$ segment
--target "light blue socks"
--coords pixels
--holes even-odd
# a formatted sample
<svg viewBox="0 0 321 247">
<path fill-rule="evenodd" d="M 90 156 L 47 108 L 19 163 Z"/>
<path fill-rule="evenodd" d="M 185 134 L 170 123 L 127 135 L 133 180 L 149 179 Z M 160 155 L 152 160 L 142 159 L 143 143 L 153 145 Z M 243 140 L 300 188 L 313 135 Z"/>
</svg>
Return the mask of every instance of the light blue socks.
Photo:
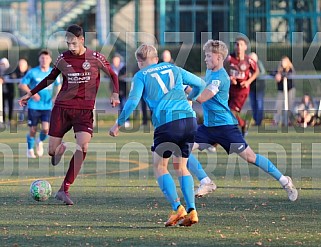
<svg viewBox="0 0 321 247">
<path fill-rule="evenodd" d="M 276 179 L 277 180 L 279 180 L 282 175 L 283 175 L 275 166 L 270 160 L 263 156 L 259 154 L 256 154 L 256 159 L 254 164 Z"/>
<path fill-rule="evenodd" d="M 194 185 L 194 183 L 192 175 L 187 175 L 189 176 L 182 176 L 178 178 L 184 198 L 186 203 L 186 207 L 188 211 L 191 209 L 196 209 L 195 204 Z"/>
<path fill-rule="evenodd" d="M 159 187 L 165 196 L 167 200 L 171 203 L 173 210 L 177 210 L 178 206 L 180 206 L 181 205 L 177 192 L 175 183 L 171 175 L 167 173 L 161 176 L 157 179 Z"/>
<path fill-rule="evenodd" d="M 42 131 L 41 131 L 39 136 L 39 140 L 43 142 L 44 141 L 47 139 L 48 135 L 46 134 Z"/>
<path fill-rule="evenodd" d="M 205 178 L 208 177 L 204 170 L 203 169 L 201 164 L 200 163 L 193 154 L 190 154 L 189 159 L 188 157 L 187 167 L 190 172 L 197 177 L 199 181 L 200 181 Z"/>
<path fill-rule="evenodd" d="M 31 135 L 27 134 L 27 141 L 28 149 L 33 149 L 34 148 L 35 138 L 30 136 Z"/>
</svg>

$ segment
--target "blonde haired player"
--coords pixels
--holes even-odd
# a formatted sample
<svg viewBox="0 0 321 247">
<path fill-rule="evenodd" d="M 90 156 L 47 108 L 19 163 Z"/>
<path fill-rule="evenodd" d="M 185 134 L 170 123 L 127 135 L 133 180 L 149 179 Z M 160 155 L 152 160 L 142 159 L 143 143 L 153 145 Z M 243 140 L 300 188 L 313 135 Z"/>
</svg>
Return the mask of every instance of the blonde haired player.
<svg viewBox="0 0 321 247">
<path fill-rule="evenodd" d="M 152 113 L 152 122 L 155 128 L 154 135 L 154 140 L 152 148 L 153 156 L 154 173 L 160 188 L 164 195 L 171 204 L 173 211 L 164 226 L 173 226 L 177 224 L 184 226 L 190 226 L 198 222 L 198 217 L 195 206 L 194 185 L 193 179 L 186 167 L 187 160 L 191 150 L 191 146 L 194 142 L 194 135 L 197 128 L 196 115 L 189 103 L 187 99 L 194 100 L 201 93 L 205 86 L 205 82 L 198 77 L 187 71 L 170 63 L 164 62 L 158 64 L 158 57 L 156 48 L 152 45 L 142 44 L 136 51 L 135 55 L 140 71 L 136 73 L 133 79 L 130 93 L 123 110 L 118 118 L 116 123 L 110 130 L 110 136 L 118 136 L 120 126 L 122 126 L 136 108 L 142 96 Z M 178 176 L 180 185 L 186 204 L 186 208 L 182 205 L 178 196 L 174 180 L 168 170 L 168 162 L 172 154 L 174 155 L 173 162 L 174 168 Z M 193 88 L 186 99 L 184 90 L 183 82 Z"/>
<path fill-rule="evenodd" d="M 228 105 L 230 81 L 229 76 L 223 66 L 223 63 L 227 55 L 228 51 L 227 47 L 224 42 L 217 40 L 208 40 L 203 47 L 205 54 L 205 61 L 207 68 L 205 79 L 207 86 L 197 100 L 202 106 L 204 117 L 204 123 L 198 127 L 197 133 L 195 137 L 195 143 L 194 147 L 204 151 L 208 146 L 216 143 L 221 145 L 228 154 L 235 153 L 248 162 L 257 166 L 277 180 L 287 193 L 289 200 L 294 201 L 298 198 L 298 193 L 290 177 L 283 175 L 270 160 L 263 156 L 255 153 L 246 142 L 237 125 L 239 123 L 231 111 Z M 191 154 L 188 161 L 188 169 L 197 176 L 201 183 L 196 195 L 201 196 L 213 191 L 213 183 L 207 175 L 196 158 Z"/>
</svg>

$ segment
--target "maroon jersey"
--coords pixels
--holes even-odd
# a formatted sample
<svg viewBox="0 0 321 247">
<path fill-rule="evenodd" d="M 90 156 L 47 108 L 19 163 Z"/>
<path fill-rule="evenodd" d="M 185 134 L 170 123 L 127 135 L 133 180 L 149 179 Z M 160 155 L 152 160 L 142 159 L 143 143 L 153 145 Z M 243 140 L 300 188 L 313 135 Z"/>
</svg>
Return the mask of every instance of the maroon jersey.
<svg viewBox="0 0 321 247">
<path fill-rule="evenodd" d="M 237 59 L 235 54 L 234 53 L 228 56 L 229 67 L 228 71 L 230 76 L 232 76 L 236 78 L 237 84 L 236 86 L 240 87 L 240 82 L 246 81 L 250 78 L 253 71 L 256 71 L 257 65 L 255 61 L 248 56 L 246 54 L 244 60 L 241 60 L 241 61 Z"/>
<path fill-rule="evenodd" d="M 119 93 L 118 77 L 111 68 L 109 63 L 106 59 L 104 55 L 90 49 L 86 48 L 86 52 L 82 55 L 74 55 L 69 51 L 64 52 L 58 57 L 54 67 L 50 74 L 39 83 L 35 88 L 30 91 L 34 94 L 54 82 L 54 81 L 61 72 L 63 79 L 62 87 L 56 99 L 55 105 L 65 108 L 82 109 L 94 109 L 95 101 L 100 82 L 100 70 L 103 70 L 106 74 L 110 76 L 113 84 L 113 93 Z"/>
</svg>

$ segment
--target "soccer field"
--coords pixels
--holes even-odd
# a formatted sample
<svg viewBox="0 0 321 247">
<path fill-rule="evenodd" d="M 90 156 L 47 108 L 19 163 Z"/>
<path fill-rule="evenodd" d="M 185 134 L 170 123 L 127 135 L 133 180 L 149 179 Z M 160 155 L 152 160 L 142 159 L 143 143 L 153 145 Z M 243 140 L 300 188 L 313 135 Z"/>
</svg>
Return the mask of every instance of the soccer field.
<svg viewBox="0 0 321 247">
<path fill-rule="evenodd" d="M 218 148 L 217 153 L 196 152 L 204 166 L 218 186 L 217 192 L 196 200 L 200 223 L 187 228 L 177 227 L 165 228 L 164 224 L 171 209 L 160 190 L 153 175 L 150 147 L 152 140 L 152 131 L 144 129 L 122 133 L 116 138 L 109 137 L 107 131 L 113 122 L 98 122 L 98 127 L 90 146 L 86 160 L 80 175 L 70 189 L 71 197 L 76 204 L 72 206 L 66 206 L 52 197 L 44 202 L 36 202 L 29 196 L 29 186 L 35 179 L 44 179 L 50 182 L 53 188 L 53 195 L 59 188 L 61 183 L 74 147 L 70 143 L 62 161 L 57 167 L 51 167 L 48 154 L 40 159 L 27 159 L 25 155 L 26 148 L 25 137 L 27 130 L 25 125 L 18 127 L 17 131 L 3 130 L 0 135 L 0 196 L 1 200 L 0 231 L 1 246 L 303 246 L 321 246 L 321 174 L 321 154 L 320 129 L 275 129 L 271 127 L 264 129 L 251 128 L 247 140 L 253 149 L 269 157 L 281 171 L 291 176 L 299 191 L 299 199 L 295 202 L 290 202 L 278 183 L 258 170 L 255 166 L 246 164 L 234 155 L 228 157 L 222 148 Z M 68 133 L 65 140 L 73 143 L 73 133 Z M 195 187 L 199 183 L 195 179 Z"/>
</svg>

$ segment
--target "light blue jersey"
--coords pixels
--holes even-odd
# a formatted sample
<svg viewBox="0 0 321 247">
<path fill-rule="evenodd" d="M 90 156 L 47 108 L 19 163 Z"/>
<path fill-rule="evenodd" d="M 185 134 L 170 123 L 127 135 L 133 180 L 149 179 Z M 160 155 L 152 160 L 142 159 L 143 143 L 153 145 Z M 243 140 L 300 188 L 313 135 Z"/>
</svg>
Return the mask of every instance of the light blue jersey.
<svg viewBox="0 0 321 247">
<path fill-rule="evenodd" d="M 152 64 L 136 73 L 133 79 L 130 93 L 123 110 L 117 121 L 119 125 L 123 125 L 133 111 L 137 106 L 142 96 L 152 112 L 152 122 L 155 128 L 172 121 L 185 118 L 196 117 L 196 115 L 191 106 L 188 102 L 184 90 L 183 83 L 192 87 L 193 91 L 189 94 L 188 99 L 195 100 L 203 90 L 205 86 L 205 82 L 201 79 L 193 74 L 181 68 L 169 63 Z"/>
<path fill-rule="evenodd" d="M 53 106 L 52 102 L 53 90 L 53 86 L 57 86 L 60 84 L 60 80 L 58 76 L 54 83 L 50 85 L 42 90 L 38 92 L 40 99 L 39 101 L 34 101 L 31 97 L 28 101 L 28 107 L 29 109 L 38 110 L 51 110 Z M 40 82 L 51 72 L 52 68 L 51 67 L 47 70 L 49 71 L 43 72 L 40 67 L 41 66 L 36 66 L 38 67 L 33 68 L 27 72 L 27 74 L 22 78 L 21 83 L 22 84 L 28 85 L 29 88 L 32 89 Z"/>
<path fill-rule="evenodd" d="M 231 111 L 228 105 L 230 82 L 229 76 L 224 68 L 221 69 L 214 72 L 211 70 L 207 70 L 205 78 L 206 84 L 206 88 L 208 88 L 212 91 L 214 87 L 217 92 L 213 97 L 202 104 L 203 111 L 204 117 L 204 124 L 206 127 L 210 127 L 226 125 L 235 125 L 239 123 Z"/>
</svg>

